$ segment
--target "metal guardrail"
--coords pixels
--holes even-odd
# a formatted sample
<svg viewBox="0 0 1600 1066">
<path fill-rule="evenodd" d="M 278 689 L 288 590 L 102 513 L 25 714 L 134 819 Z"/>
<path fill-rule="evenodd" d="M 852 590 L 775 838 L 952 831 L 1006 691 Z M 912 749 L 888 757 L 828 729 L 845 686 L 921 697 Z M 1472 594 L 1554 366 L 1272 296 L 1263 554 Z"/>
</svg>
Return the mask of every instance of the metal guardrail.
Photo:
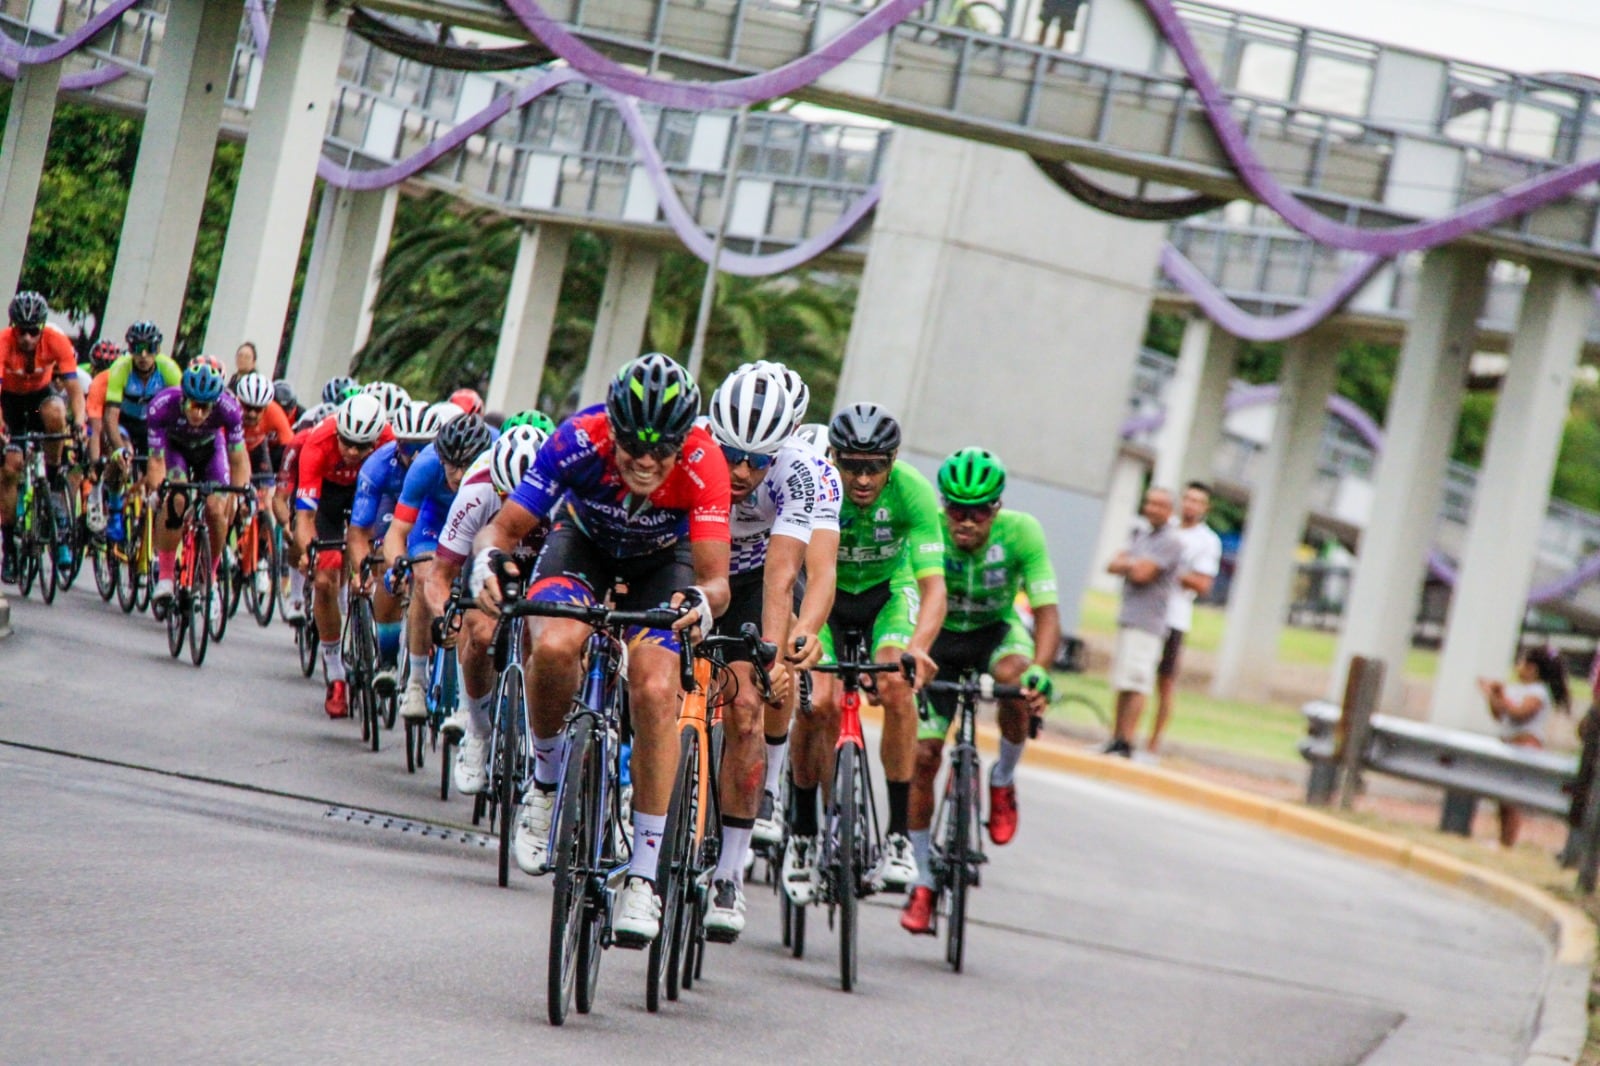
<svg viewBox="0 0 1600 1066">
<path fill-rule="evenodd" d="M 1492 799 L 1565 817 L 1571 806 L 1569 787 L 1577 771 L 1578 760 L 1573 756 L 1535 749 L 1513 747 L 1481 734 L 1378 714 L 1371 716 L 1370 731 L 1359 762 L 1366 769 L 1441 788 L 1461 796 Z M 1300 753 L 1314 766 L 1312 783 L 1308 783 L 1308 802 L 1327 797 L 1316 769 L 1333 764 L 1341 708 L 1327 701 L 1311 701 L 1302 707 L 1309 733 L 1299 744 Z M 1460 829 L 1459 823 L 1448 824 L 1451 811 L 1447 808 L 1441 828 Z"/>
</svg>

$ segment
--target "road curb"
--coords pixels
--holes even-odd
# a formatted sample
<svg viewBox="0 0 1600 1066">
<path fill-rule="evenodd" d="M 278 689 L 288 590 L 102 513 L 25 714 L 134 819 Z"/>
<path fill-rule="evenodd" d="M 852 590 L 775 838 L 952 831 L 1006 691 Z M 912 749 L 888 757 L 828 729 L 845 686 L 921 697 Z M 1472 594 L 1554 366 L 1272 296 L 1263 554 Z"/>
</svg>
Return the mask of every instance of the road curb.
<svg viewBox="0 0 1600 1066">
<path fill-rule="evenodd" d="M 1524 1065 L 1551 1066 L 1577 1063 L 1587 1038 L 1589 989 L 1596 961 L 1596 927 L 1582 911 L 1530 885 L 1434 849 L 1352 824 L 1300 804 L 1267 798 L 1158 767 L 1068 747 L 1048 739 L 1029 742 L 1025 761 L 1098 781 L 1102 781 L 1247 821 L 1322 844 L 1368 860 L 1400 867 L 1506 910 L 1532 925 L 1551 944 L 1553 955 Z M 991 751 L 997 746 L 998 734 L 991 726 L 980 726 L 979 737 Z M 863 717 L 882 718 L 880 709 L 863 706 Z"/>
</svg>

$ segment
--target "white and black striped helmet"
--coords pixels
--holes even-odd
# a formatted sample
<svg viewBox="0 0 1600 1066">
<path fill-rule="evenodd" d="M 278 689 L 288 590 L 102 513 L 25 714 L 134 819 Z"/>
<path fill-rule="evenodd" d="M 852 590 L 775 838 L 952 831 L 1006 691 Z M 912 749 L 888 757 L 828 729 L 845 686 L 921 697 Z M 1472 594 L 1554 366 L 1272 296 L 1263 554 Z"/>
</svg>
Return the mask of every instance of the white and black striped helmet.
<svg viewBox="0 0 1600 1066">
<path fill-rule="evenodd" d="M 795 400 L 786 383 L 782 370 L 773 364 L 757 365 L 734 371 L 713 394 L 708 413 L 711 433 L 719 443 L 747 452 L 764 455 L 776 454 L 796 426 Z"/>
</svg>

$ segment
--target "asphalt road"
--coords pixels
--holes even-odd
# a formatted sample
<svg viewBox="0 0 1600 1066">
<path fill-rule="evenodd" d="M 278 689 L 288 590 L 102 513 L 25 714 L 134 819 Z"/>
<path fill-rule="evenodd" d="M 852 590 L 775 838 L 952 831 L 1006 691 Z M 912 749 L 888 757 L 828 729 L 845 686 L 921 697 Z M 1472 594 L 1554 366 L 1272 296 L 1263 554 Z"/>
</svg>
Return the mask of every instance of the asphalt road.
<svg viewBox="0 0 1600 1066">
<path fill-rule="evenodd" d="M 412 820 L 466 825 L 468 804 L 438 801 L 436 766 L 410 777 L 397 740 L 375 755 L 358 744 L 358 727 L 322 717 L 319 685 L 300 679 L 286 628 L 259 629 L 242 614 L 201 670 L 167 659 L 162 631 L 146 617 L 127 618 L 80 588 L 48 608 L 12 597 L 15 633 L 0 649 L 0 1062 L 527 1061 L 530 1055 L 746 1060 L 1254 1064 L 1496 1064 L 1521 1060 L 1549 959 L 1546 943 L 1516 918 L 1412 876 L 1164 801 L 1023 767 L 1021 832 L 1013 846 L 995 849 L 974 906 L 965 975 L 949 974 L 939 942 L 905 936 L 887 899 L 864 912 L 860 988 L 848 996 L 836 989 L 836 946 L 813 911 L 805 960 L 793 960 L 779 943 L 776 902 L 764 886 L 751 886 L 751 924 L 738 946 L 713 946 L 703 983 L 654 1017 L 643 1010 L 644 954 L 608 951 L 596 1010 L 552 1030 L 542 1013 L 549 885 L 516 874 L 509 890 L 495 886 L 494 855 L 460 832 L 420 834 Z"/>
</svg>

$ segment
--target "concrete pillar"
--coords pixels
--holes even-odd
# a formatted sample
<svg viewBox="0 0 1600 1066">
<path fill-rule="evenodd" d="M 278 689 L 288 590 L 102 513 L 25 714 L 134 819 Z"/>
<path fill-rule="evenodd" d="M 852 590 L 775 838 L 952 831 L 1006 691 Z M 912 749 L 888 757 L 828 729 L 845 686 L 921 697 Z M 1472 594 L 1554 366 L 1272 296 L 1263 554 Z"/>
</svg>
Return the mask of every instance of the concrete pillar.
<svg viewBox="0 0 1600 1066">
<path fill-rule="evenodd" d="M 1447 246 L 1427 254 L 1418 284 L 1418 305 L 1406 334 L 1386 417 L 1384 446 L 1377 462 L 1369 519 L 1362 530 L 1353 585 L 1344 613 L 1335 669 L 1330 677 L 1328 699 L 1341 699 L 1349 661 L 1356 655 L 1381 658 L 1387 665 L 1379 709 L 1389 714 L 1402 710 L 1404 701 L 1403 666 L 1410 643 L 1429 547 L 1433 542 L 1451 445 L 1458 420 L 1486 285 L 1488 256 L 1474 249 Z"/>
<path fill-rule="evenodd" d="M 1192 480 L 1209 480 L 1224 424 L 1227 393 L 1235 368 L 1240 341 L 1198 314 L 1187 321 L 1174 376 L 1167 387 L 1164 399 L 1165 420 L 1156 440 L 1157 453 L 1152 482 L 1181 493 L 1182 487 Z"/>
<path fill-rule="evenodd" d="M 1141 457 L 1126 451 L 1118 452 L 1113 466 L 1105 498 L 1104 511 L 1088 580 L 1090 588 L 1103 592 L 1117 592 L 1122 587 L 1122 579 L 1106 572 L 1106 568 L 1113 556 L 1128 545 L 1134 524 L 1138 519 L 1146 477 L 1150 470 L 1149 464 Z"/>
<path fill-rule="evenodd" d="M 1289 605 L 1295 553 L 1303 532 L 1325 424 L 1325 407 L 1337 377 L 1338 336 L 1330 331 L 1317 331 L 1295 339 L 1285 354 L 1280 397 L 1274 418 L 1273 434 L 1251 492 L 1247 527 L 1229 597 L 1224 636 L 1211 689 L 1218 698 L 1259 700 L 1266 696 L 1278 641 Z"/>
<path fill-rule="evenodd" d="M 567 227 L 543 224 L 525 228 L 521 233 L 486 400 L 487 409 L 510 413 L 539 406 L 542 378 L 572 234 Z"/>
<path fill-rule="evenodd" d="M 102 334 L 120 338 L 132 322 L 146 318 L 157 323 L 169 337 L 176 335 L 218 136 L 243 7 L 242 0 L 175 0 L 169 12 L 154 75 L 108 297 Z"/>
<path fill-rule="evenodd" d="M 1063 625 L 1071 633 L 1090 574 L 1090 555 L 1106 511 L 1107 478 L 1116 461 L 1139 344 L 1145 333 L 1164 229 L 1096 212 L 1059 192 L 1020 152 L 914 129 L 899 128 L 888 150 L 882 193 L 835 404 L 875 401 L 886 405 L 903 422 L 902 456 L 928 472 L 957 447 L 980 445 L 996 451 L 1008 467 L 1007 505 L 1033 514 L 1042 522 L 1057 574 Z"/>
<path fill-rule="evenodd" d="M 8 301 L 20 278 L 41 176 L 52 127 L 63 60 L 45 64 L 23 66 L 14 83 L 0 151 L 0 290 Z"/>
<path fill-rule="evenodd" d="M 208 352 L 230 352 L 246 338 L 257 343 L 261 365 L 274 366 L 279 351 L 321 147 L 336 86 L 348 8 L 325 0 L 278 0 L 272 17 L 271 37 L 223 253 L 204 349 Z"/>
<path fill-rule="evenodd" d="M 612 243 L 610 259 L 580 391 L 580 407 L 602 402 L 608 384 L 622 366 L 642 353 L 654 285 L 661 258 L 660 250 L 615 238 Z"/>
<path fill-rule="evenodd" d="M 375 299 L 392 230 L 397 201 L 397 188 L 371 191 L 344 190 L 324 187 L 309 261 L 291 343 L 287 376 L 300 396 L 314 395 L 328 378 L 348 372 L 353 354 L 365 344 L 370 332 Z"/>
<path fill-rule="evenodd" d="M 1474 684 L 1477 676 L 1507 677 L 1514 659 L 1575 372 L 1592 307 L 1589 283 L 1569 268 L 1543 262 L 1533 268 L 1525 294 L 1478 481 L 1435 684 L 1430 719 L 1440 725 L 1488 732 L 1495 727 Z"/>
</svg>

